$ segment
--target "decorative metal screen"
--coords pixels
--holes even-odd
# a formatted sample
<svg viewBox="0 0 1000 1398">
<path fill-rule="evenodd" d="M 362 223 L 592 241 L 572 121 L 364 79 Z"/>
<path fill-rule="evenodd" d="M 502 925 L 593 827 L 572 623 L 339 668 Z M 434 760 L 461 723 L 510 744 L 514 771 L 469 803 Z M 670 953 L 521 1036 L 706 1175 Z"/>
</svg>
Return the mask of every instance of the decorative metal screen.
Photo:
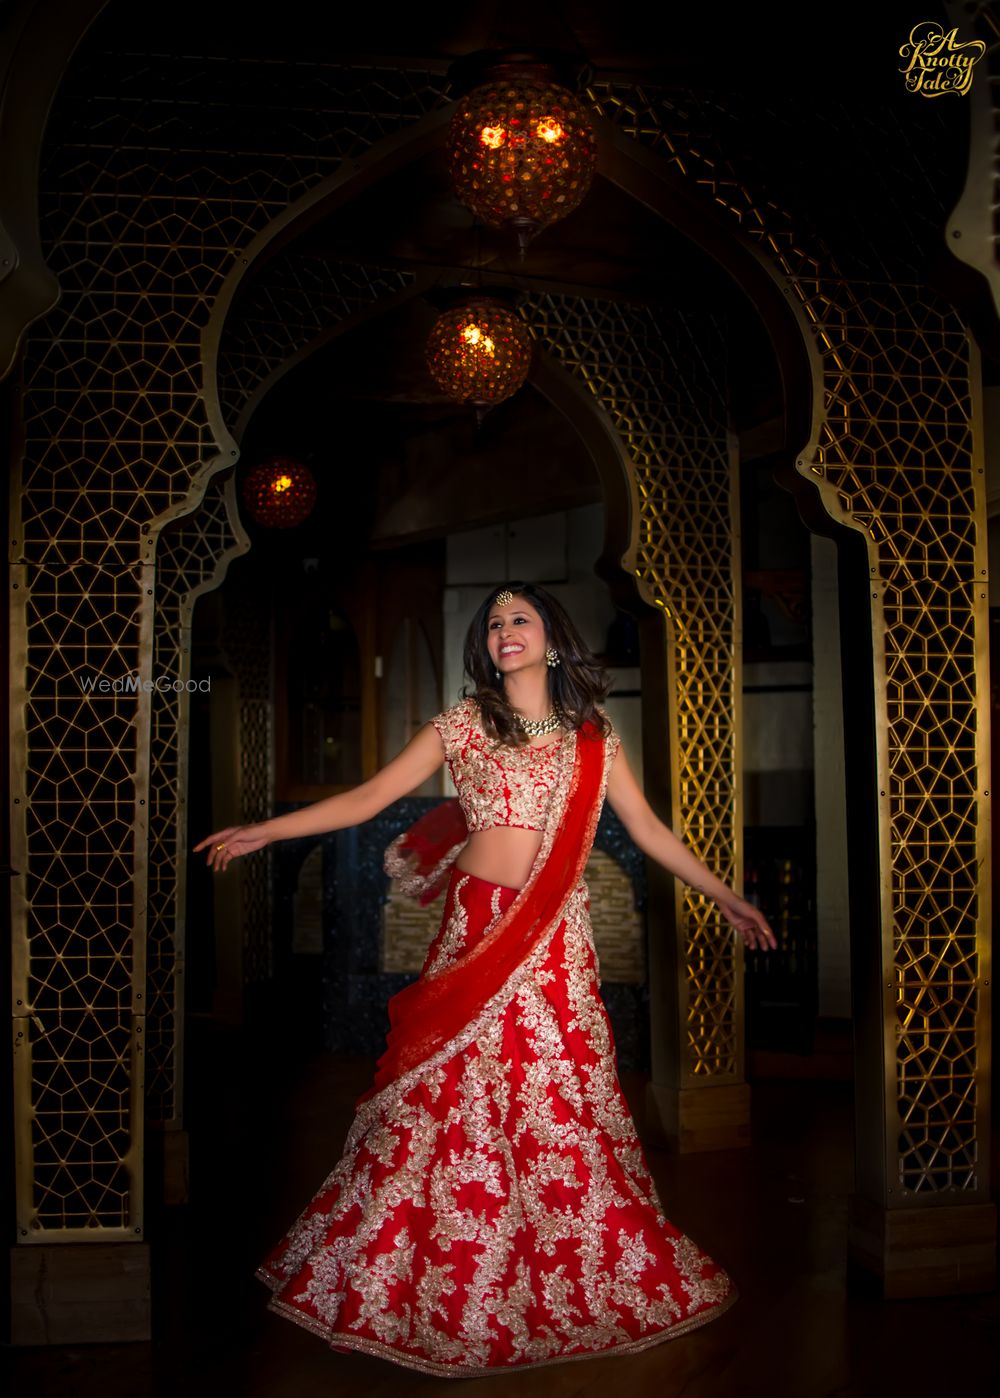
<svg viewBox="0 0 1000 1398">
<path fill-rule="evenodd" d="M 988 997 L 982 994 L 981 960 L 988 945 L 988 784 L 976 775 L 988 771 L 987 673 L 984 643 L 987 624 L 985 501 L 978 361 L 970 336 L 955 309 L 911 281 L 942 232 L 946 210 L 919 160 L 930 162 L 946 116 L 915 109 L 912 120 L 924 147 L 903 169 L 898 118 L 874 105 L 824 113 L 832 132 L 861 121 L 865 137 L 850 148 L 888 201 L 894 238 L 878 240 L 879 221 L 871 208 L 851 208 L 836 259 L 804 217 L 796 220 L 764 192 L 774 180 L 774 167 L 751 178 L 767 155 L 745 108 L 608 84 L 593 91 L 601 113 L 663 156 L 764 249 L 799 309 L 819 360 L 822 403 L 817 405 L 814 439 L 797 464 L 800 473 L 817 486 L 830 517 L 864 534 L 869 556 L 877 743 L 884 1012 L 895 1031 L 896 1060 L 885 1067 L 897 1090 L 885 1113 L 886 1203 L 898 1205 L 955 1192 L 984 1196 L 990 1185 L 981 1164 L 988 1151 Z M 791 121 L 788 110 L 773 113 L 772 149 L 784 151 L 777 133 Z"/>
<path fill-rule="evenodd" d="M 255 239 L 297 200 L 318 199 L 342 164 L 441 105 L 444 81 L 435 73 L 123 51 L 128 9 L 112 3 L 83 46 L 56 101 L 40 194 L 46 257 L 63 291 L 59 306 L 29 334 L 23 365 L 23 449 L 12 524 L 13 864 L 23 872 L 13 905 L 19 1239 L 125 1239 L 140 1235 L 144 1034 L 153 1021 L 152 1111 L 165 1120 L 177 1114 L 177 905 L 168 887 L 180 819 L 170 796 L 182 764 L 185 705 L 143 690 L 157 666 L 182 676 L 186 607 L 240 545 L 229 502 L 207 481 L 236 458 L 206 376 L 215 356 L 203 341 L 213 303 Z M 887 1021 L 899 1032 L 886 1122 L 893 1202 L 985 1191 L 986 1005 L 980 990 L 988 911 L 984 890 L 984 721 L 985 555 L 975 353 L 953 308 L 908 285 L 899 267 L 917 264 L 928 221 L 900 212 L 899 249 L 831 253 L 779 189 L 782 170 L 760 168 L 794 116 L 757 106 L 754 125 L 737 103 L 608 83 L 591 90 L 596 111 L 649 149 L 758 249 L 789 294 L 822 373 L 814 439 L 799 465 L 834 517 L 868 540 L 878 723 L 883 955 Z M 639 372 L 633 382 L 616 369 L 630 344 L 665 345 L 670 373 L 685 374 L 678 346 L 652 312 L 538 293 L 531 303 L 547 348 L 588 385 L 619 428 L 635 467 L 640 504 L 635 567 L 668 616 L 675 642 L 680 810 L 694 845 L 728 876 L 736 872 L 736 674 L 731 652 L 737 601 L 728 565 L 705 569 L 695 539 L 729 550 L 729 462 L 718 438 Z M 690 1080 L 726 1079 L 738 1071 L 735 966 L 707 908 L 688 905 Z M 233 414 L 278 363 L 287 341 L 252 352 L 245 323 L 230 325 L 225 409 Z M 398 273 L 365 269 L 345 277 L 343 313 L 403 287 Z M 257 709 L 243 715 L 260 753 L 267 738 Z M 151 982 L 146 977 L 148 893 Z"/>
<path fill-rule="evenodd" d="M 23 1240 L 140 1237 L 144 1036 L 150 1025 L 150 1112 L 162 1121 L 178 1119 L 182 880 L 177 778 L 183 767 L 187 695 L 157 688 L 185 676 L 185 630 L 191 601 L 242 547 L 231 505 L 208 480 L 236 457 L 205 398 L 203 334 L 214 297 L 251 238 L 295 199 L 356 154 L 441 101 L 441 80 L 432 75 L 297 64 L 294 84 L 269 61 L 119 53 L 114 15 L 106 14 L 76 58 L 53 113 L 41 189 L 42 229 L 47 261 L 61 284 L 61 304 L 29 334 L 23 365 L 23 451 L 11 536 L 17 574 L 12 613 L 14 865 L 25 873 L 13 900 L 19 1237 Z M 258 748 L 266 741 L 265 699 L 243 705 Z M 149 899 L 151 982 L 146 981 L 147 892 Z M 118 691 L 85 688 L 89 680 L 124 683 Z M 183 515 L 188 522 L 161 541 L 161 529 Z"/>
<path fill-rule="evenodd" d="M 648 598 L 664 611 L 674 657 L 676 777 L 675 823 L 697 854 L 728 883 L 740 878 L 740 819 L 737 807 L 739 665 L 738 551 L 734 526 L 734 471 L 724 413 L 725 365 L 717 328 L 705 317 L 693 321 L 661 311 L 567 297 L 529 296 L 524 312 L 538 337 L 563 365 L 586 383 L 620 433 L 635 476 L 639 509 L 631 560 Z M 733 1082 L 742 1071 L 742 959 L 714 904 L 690 888 L 683 891 L 680 930 L 687 973 L 679 1010 L 687 1047 L 681 1077 L 686 1086 L 708 1078 Z"/>
<path fill-rule="evenodd" d="M 218 585 L 230 560 L 249 546 L 237 515 L 232 474 L 217 474 L 209 480 L 200 506 L 192 513 L 171 522 L 158 537 L 150 743 L 150 808 L 148 862 L 146 1101 L 149 1120 L 182 1125 L 182 1075 L 185 913 L 187 884 L 187 840 L 188 722 L 192 681 L 190 644 L 192 611 L 197 595 Z"/>
<path fill-rule="evenodd" d="M 397 295 L 413 284 L 413 273 L 397 269 L 387 269 L 316 256 L 304 258 L 291 249 L 266 267 L 265 276 L 254 283 L 228 320 L 219 353 L 218 391 L 227 424 L 235 431 L 245 419 L 247 403 L 308 347 L 311 353 L 324 339 L 378 302 Z"/>
<path fill-rule="evenodd" d="M 649 597 L 665 611 L 676 656 L 678 769 L 677 822 L 696 851 L 727 881 L 738 880 L 740 823 L 736 803 L 739 674 L 736 661 L 738 552 L 734 548 L 734 474 L 724 412 L 725 363 L 719 331 L 706 316 L 691 323 L 682 316 L 577 297 L 527 296 L 522 311 L 536 337 L 569 371 L 586 383 L 620 432 L 637 481 L 640 507 L 634 564 Z M 356 269 L 346 278 L 340 265 L 332 266 L 330 286 L 308 285 L 313 263 L 287 254 L 266 267 L 247 299 L 247 318 L 237 314 L 227 328 L 219 363 L 233 414 L 275 375 L 283 354 L 296 359 L 319 348 L 337 327 L 340 318 L 357 314 L 362 288 L 367 294 L 393 284 L 380 269 Z M 734 1081 L 742 1072 L 741 957 L 714 904 L 692 890 L 684 890 L 682 921 L 687 978 L 681 1015 L 685 1027 L 684 1080 Z M 303 297 L 301 266 L 306 268 L 309 313 L 282 318 L 282 288 L 291 288 L 293 308 Z"/>
<path fill-rule="evenodd" d="M 980 987 L 980 958 L 989 923 L 989 906 L 980 871 L 988 865 L 988 793 L 977 777 L 988 765 L 987 675 L 975 638 L 987 627 L 985 492 L 976 393 L 979 367 L 967 331 L 955 313 L 905 287 L 855 287 L 839 306 L 812 303 L 824 348 L 828 411 L 819 442 L 801 464 L 827 486 L 827 507 L 861 527 L 868 538 L 878 731 L 878 816 L 885 861 L 882 871 L 882 929 L 886 1016 L 896 1020 L 896 1098 L 886 1123 L 888 1157 L 896 1161 L 893 1185 L 904 1195 L 989 1190 L 980 1162 L 989 1110 L 984 1043 L 989 1000 Z"/>
</svg>

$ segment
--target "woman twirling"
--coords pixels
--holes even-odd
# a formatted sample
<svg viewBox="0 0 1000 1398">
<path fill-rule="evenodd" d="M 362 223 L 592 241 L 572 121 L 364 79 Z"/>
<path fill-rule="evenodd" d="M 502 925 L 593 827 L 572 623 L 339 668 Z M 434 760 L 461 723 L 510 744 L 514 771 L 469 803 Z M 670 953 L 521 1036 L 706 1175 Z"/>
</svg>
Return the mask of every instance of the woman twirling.
<svg viewBox="0 0 1000 1398">
<path fill-rule="evenodd" d="M 634 780 L 617 736 L 600 708 L 607 681 L 558 602 L 538 586 L 512 582 L 490 594 L 470 624 L 464 662 L 476 692 L 426 725 L 396 759 L 356 789 L 262 824 L 223 830 L 199 844 L 216 870 L 274 840 L 318 834 L 363 822 L 420 785 L 447 760 L 459 796 L 391 845 L 386 864 L 415 895 L 427 897 L 447 879 L 444 917 L 418 980 L 390 1002 L 391 1031 L 370 1092 L 361 1100 L 341 1161 L 257 1274 L 272 1290 L 271 1307 L 339 1347 L 366 1351 L 422 1371 L 457 1377 L 649 1347 L 706 1323 L 732 1304 L 736 1292 L 726 1273 L 664 1217 L 617 1079 L 610 1027 L 600 996 L 583 874 L 605 794 L 640 849 L 712 899 L 748 947 L 773 948 L 776 940 L 762 915 L 709 872 L 653 814 Z"/>
</svg>

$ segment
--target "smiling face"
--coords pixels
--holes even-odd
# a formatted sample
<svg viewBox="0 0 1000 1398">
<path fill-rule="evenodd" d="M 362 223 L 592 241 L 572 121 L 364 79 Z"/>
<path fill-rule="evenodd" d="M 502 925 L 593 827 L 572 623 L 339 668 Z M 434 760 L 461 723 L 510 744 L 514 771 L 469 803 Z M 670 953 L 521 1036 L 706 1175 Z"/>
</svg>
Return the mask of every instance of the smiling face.
<svg viewBox="0 0 1000 1398">
<path fill-rule="evenodd" d="M 516 596 L 507 606 L 494 605 L 490 609 L 487 622 L 487 643 L 490 657 L 495 667 L 504 676 L 537 665 L 545 666 L 545 651 L 548 643 L 543 622 L 537 610 L 524 598 Z"/>
</svg>

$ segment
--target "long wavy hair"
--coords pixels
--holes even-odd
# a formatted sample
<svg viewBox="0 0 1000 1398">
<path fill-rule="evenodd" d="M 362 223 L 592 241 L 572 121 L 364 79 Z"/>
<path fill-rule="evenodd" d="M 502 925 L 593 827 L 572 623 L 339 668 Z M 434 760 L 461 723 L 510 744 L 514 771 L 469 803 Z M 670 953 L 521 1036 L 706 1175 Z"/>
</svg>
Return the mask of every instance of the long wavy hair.
<svg viewBox="0 0 1000 1398">
<path fill-rule="evenodd" d="M 506 590 L 530 603 L 543 621 L 547 645 L 555 648 L 560 658 L 560 664 L 548 669 L 549 694 L 552 706 L 562 717 L 565 725 L 578 731 L 588 720 L 600 734 L 606 733 L 609 724 L 598 706 L 606 697 L 611 684 L 607 674 L 588 648 L 563 607 L 549 592 L 535 584 L 519 581 L 507 581 L 492 588 L 470 623 L 464 646 L 464 668 L 473 685 L 472 695 L 478 703 L 485 733 L 510 746 L 524 746 L 529 739 L 517 722 L 488 649 L 488 621 L 498 593 Z M 467 685 L 463 692 L 467 697 L 471 691 Z"/>
</svg>

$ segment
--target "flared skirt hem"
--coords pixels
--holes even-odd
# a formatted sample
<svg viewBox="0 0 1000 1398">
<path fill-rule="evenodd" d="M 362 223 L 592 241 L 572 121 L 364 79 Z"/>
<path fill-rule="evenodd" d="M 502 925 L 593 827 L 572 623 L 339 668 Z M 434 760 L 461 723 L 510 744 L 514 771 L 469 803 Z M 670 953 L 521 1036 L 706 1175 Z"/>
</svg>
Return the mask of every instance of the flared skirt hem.
<svg viewBox="0 0 1000 1398">
<path fill-rule="evenodd" d="M 516 1362 L 485 1366 L 440 1363 L 363 1336 L 332 1330 L 308 1314 L 273 1295 L 268 1302 L 269 1309 L 325 1340 L 331 1348 L 355 1351 L 383 1359 L 405 1368 L 437 1376 L 455 1378 L 485 1377 L 517 1371 L 541 1368 L 574 1361 L 635 1354 L 688 1333 L 716 1319 L 729 1309 L 739 1297 L 738 1291 L 736 1286 L 717 1304 L 675 1324 L 630 1341 L 598 1350 L 586 1350 L 554 1356 L 540 1361 Z M 276 1292 L 284 1283 L 263 1268 L 257 1268 L 256 1278 Z"/>
</svg>

